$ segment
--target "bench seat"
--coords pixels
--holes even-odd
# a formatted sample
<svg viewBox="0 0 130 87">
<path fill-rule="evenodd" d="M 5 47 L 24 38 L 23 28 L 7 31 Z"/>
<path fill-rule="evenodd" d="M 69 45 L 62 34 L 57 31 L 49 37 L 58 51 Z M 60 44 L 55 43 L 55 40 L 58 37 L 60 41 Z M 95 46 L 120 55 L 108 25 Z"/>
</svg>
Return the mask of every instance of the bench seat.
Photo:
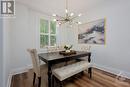
<svg viewBox="0 0 130 87">
<path fill-rule="evenodd" d="M 54 69 L 52 72 L 55 77 L 61 81 L 62 81 L 70 77 L 83 71 L 89 68 L 90 67 L 90 63 L 89 63 L 86 61 L 79 61 L 81 62 L 76 62 L 76 63 L 65 66 L 64 66 L 60 68 Z"/>
</svg>

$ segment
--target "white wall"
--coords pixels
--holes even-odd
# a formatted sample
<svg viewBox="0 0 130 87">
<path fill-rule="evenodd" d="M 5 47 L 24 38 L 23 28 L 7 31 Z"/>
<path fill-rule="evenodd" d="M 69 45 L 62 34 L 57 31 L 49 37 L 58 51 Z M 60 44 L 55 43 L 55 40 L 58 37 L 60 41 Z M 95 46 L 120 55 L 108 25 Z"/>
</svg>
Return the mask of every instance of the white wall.
<svg viewBox="0 0 130 87">
<path fill-rule="evenodd" d="M 1 18 L 0 21 L 0 87 L 3 87 L 3 22 Z"/>
<path fill-rule="evenodd" d="M 130 78 L 130 46 L 129 48 L 130 40 L 130 5 L 130 1 L 128 0 L 116 0 L 114 1 L 115 2 L 111 1 L 108 3 L 107 1 L 102 3 L 97 7 L 93 8 L 88 11 L 86 16 L 81 19 L 83 23 L 84 22 L 89 22 L 95 20 L 100 19 L 105 17 L 106 19 L 106 46 L 102 45 L 92 45 L 92 50 L 91 48 L 93 61 L 95 63 L 97 67 L 107 70 L 116 74 L 120 73 L 118 72 L 123 72 L 126 76 Z M 77 47 L 79 46 L 77 42 L 77 34 L 78 30 L 79 29 L 75 28 L 71 30 L 74 31 L 70 33 L 69 37 L 71 37 L 71 39 L 70 41 Z"/>
<path fill-rule="evenodd" d="M 16 18 L 12 20 L 11 25 L 12 25 L 11 32 L 11 50 L 12 48 L 11 55 L 11 70 L 15 69 L 20 68 L 26 67 L 27 65 L 31 63 L 31 62 L 28 57 L 27 54 L 27 53 L 26 49 L 30 47 L 35 47 L 35 43 L 33 43 L 33 37 L 35 40 L 34 36 L 35 34 L 33 33 L 33 29 L 29 28 L 29 14 L 28 10 L 25 6 L 19 5 L 18 6 L 16 2 Z M 30 34 L 31 33 L 33 34 Z"/>
<path fill-rule="evenodd" d="M 10 33 L 11 29 L 10 31 L 11 26 L 10 23 L 10 19 L 4 19 L 3 22 L 3 84 L 4 82 L 3 87 L 6 87 L 7 86 L 8 78 L 9 74 L 11 69 L 10 68 L 11 61 L 10 60 L 10 35 L 11 31 Z"/>
</svg>

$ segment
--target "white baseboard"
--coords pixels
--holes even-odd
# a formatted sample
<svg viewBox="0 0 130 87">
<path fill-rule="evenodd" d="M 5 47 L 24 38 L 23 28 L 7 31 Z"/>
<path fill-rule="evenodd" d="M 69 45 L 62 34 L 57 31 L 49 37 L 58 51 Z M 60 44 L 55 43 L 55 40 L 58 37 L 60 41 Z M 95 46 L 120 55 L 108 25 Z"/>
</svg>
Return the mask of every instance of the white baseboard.
<svg viewBox="0 0 130 87">
<path fill-rule="evenodd" d="M 7 87 L 10 87 L 11 85 L 12 76 L 14 75 L 10 74 L 9 74 L 7 82 Z"/>
<path fill-rule="evenodd" d="M 13 75 L 14 75 L 26 72 L 30 69 L 33 68 L 32 65 L 27 65 L 29 66 L 24 67 L 11 70 L 10 74 L 11 73 Z"/>
<path fill-rule="evenodd" d="M 13 75 L 14 75 L 26 72 L 33 67 L 31 66 L 33 65 L 28 65 L 28 66 L 16 69 L 11 70 L 10 74 L 9 74 L 7 83 L 7 87 L 10 87 L 11 86 L 11 82 Z"/>
<path fill-rule="evenodd" d="M 102 65 L 97 64 L 93 64 L 93 67 L 103 70 L 107 72 L 109 72 L 113 74 L 117 75 L 117 76 L 122 74 L 123 77 L 130 79 L 130 73 L 125 71 L 113 68 L 104 66 Z"/>
</svg>

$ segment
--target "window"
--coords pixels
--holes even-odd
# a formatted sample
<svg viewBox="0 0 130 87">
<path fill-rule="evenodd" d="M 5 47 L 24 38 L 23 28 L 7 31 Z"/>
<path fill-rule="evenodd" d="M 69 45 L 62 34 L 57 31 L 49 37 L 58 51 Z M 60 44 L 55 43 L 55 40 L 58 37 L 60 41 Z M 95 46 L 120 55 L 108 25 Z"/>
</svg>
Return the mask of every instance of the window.
<svg viewBox="0 0 130 87">
<path fill-rule="evenodd" d="M 55 46 L 56 42 L 56 22 L 43 19 L 40 19 L 40 48 L 43 48 L 47 46 Z"/>
</svg>

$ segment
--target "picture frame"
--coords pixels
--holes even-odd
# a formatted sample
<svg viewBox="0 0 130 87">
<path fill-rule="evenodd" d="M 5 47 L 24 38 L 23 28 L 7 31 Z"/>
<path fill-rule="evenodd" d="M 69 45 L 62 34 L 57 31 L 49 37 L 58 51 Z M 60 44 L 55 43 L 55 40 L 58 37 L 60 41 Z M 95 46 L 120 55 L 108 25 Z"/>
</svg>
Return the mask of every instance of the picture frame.
<svg viewBox="0 0 130 87">
<path fill-rule="evenodd" d="M 100 19 L 90 22 L 79 25 L 78 30 L 78 44 L 94 44 L 105 45 L 106 43 L 106 27 L 105 29 L 106 25 L 106 19 L 104 18 L 102 19 Z"/>
</svg>

